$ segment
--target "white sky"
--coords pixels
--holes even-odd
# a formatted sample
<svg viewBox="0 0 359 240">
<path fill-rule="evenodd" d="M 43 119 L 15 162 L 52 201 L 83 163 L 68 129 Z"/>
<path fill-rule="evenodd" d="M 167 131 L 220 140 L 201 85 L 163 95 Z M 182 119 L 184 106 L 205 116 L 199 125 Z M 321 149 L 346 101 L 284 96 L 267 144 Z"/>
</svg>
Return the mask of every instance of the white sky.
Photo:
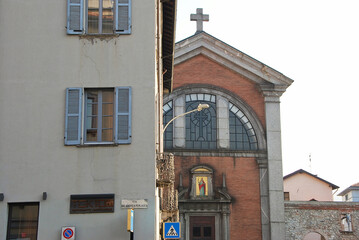
<svg viewBox="0 0 359 240">
<path fill-rule="evenodd" d="M 358 84 L 359 56 L 359 0 L 245 0 L 178 0 L 176 42 L 194 34 L 196 30 L 196 23 L 190 21 L 190 13 L 196 13 L 196 8 L 203 8 L 204 14 L 209 14 L 209 22 L 204 22 L 204 31 L 284 74 L 295 81 L 281 97 L 283 171 L 285 175 L 302 168 L 340 187 L 338 193 L 353 184 L 359 182 L 359 166 L 357 152 L 359 148 L 358 138 L 359 134 Z M 309 153 L 312 160 L 310 166 Z"/>
</svg>

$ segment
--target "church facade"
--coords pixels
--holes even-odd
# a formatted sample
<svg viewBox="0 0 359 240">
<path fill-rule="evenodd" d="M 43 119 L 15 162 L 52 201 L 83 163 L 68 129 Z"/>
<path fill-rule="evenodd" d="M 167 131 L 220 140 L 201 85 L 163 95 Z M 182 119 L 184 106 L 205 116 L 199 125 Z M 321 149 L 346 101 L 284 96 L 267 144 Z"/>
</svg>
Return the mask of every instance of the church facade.
<svg viewBox="0 0 359 240">
<path fill-rule="evenodd" d="M 165 97 L 163 111 L 165 124 L 174 117 L 197 108 L 198 104 L 208 104 L 208 108 L 188 114 L 170 124 L 164 134 L 165 151 L 173 153 L 175 157 L 175 186 L 178 190 L 178 201 L 182 235 L 181 239 L 190 240 L 202 239 L 211 240 L 251 240 L 280 240 L 285 238 L 281 144 L 280 113 L 280 97 L 293 81 L 282 74 L 221 41 L 203 31 L 197 31 L 196 34 L 176 44 L 173 86 L 173 92 Z"/>
</svg>

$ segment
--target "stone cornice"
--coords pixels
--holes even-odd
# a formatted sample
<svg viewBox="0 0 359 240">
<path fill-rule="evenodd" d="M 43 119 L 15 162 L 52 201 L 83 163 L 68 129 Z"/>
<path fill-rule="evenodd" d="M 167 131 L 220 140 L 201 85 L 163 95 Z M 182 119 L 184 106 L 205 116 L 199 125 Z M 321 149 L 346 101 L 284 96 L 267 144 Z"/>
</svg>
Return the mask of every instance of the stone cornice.
<svg viewBox="0 0 359 240">
<path fill-rule="evenodd" d="M 267 168 L 268 166 L 268 162 L 267 158 L 257 158 L 256 160 L 259 167 L 260 168 Z"/>
<path fill-rule="evenodd" d="M 179 150 L 181 149 L 167 149 L 164 151 L 173 153 L 175 156 L 196 157 L 201 156 L 222 157 L 246 157 L 261 158 L 266 158 L 267 156 L 266 152 L 264 151 L 257 152 L 253 151 L 254 152 L 238 151 L 234 151 L 236 150 L 230 151 L 231 150 L 225 151 L 208 151 L 206 152 L 202 150 L 194 150 L 190 151 L 187 149 Z"/>
<path fill-rule="evenodd" d="M 191 58 L 201 54 L 224 66 L 236 72 L 261 85 L 272 84 L 281 88 L 285 91 L 286 88 L 292 84 L 293 80 L 255 59 L 236 49 L 216 38 L 204 32 L 202 32 L 176 43 L 175 60 L 175 65 L 179 64 Z"/>
<path fill-rule="evenodd" d="M 285 91 L 287 87 L 288 86 L 282 85 L 264 84 L 260 84 L 259 86 L 262 93 L 266 102 L 280 102 L 280 98 Z"/>
</svg>

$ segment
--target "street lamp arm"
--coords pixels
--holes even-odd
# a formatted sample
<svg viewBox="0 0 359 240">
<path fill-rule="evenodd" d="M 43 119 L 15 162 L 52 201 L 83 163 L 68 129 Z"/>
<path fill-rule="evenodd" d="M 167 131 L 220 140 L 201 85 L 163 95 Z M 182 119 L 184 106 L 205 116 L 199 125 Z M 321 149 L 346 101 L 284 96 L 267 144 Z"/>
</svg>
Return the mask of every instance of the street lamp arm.
<svg viewBox="0 0 359 240">
<path fill-rule="evenodd" d="M 167 123 L 163 129 L 163 133 L 164 133 L 166 129 L 169 125 L 171 123 L 178 118 L 184 116 L 193 112 L 197 111 L 199 110 L 195 109 L 193 110 L 192 110 L 188 112 L 181 114 L 173 118 Z"/>
<path fill-rule="evenodd" d="M 162 133 L 163 132 L 164 133 L 166 129 L 169 125 L 171 123 L 178 118 L 186 115 L 196 111 L 201 111 L 202 109 L 209 108 L 209 105 L 207 104 L 199 104 L 197 108 L 187 112 L 181 114 L 173 118 L 167 123 L 163 129 Z"/>
</svg>

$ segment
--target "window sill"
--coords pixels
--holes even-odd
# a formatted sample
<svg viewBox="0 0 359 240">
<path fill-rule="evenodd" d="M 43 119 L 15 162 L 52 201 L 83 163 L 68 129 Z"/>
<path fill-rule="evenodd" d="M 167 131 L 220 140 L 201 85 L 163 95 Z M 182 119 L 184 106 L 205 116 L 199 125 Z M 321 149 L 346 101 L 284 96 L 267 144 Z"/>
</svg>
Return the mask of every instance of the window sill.
<svg viewBox="0 0 359 240">
<path fill-rule="evenodd" d="M 84 147 L 115 147 L 119 145 L 119 144 L 112 142 L 102 142 L 104 143 L 98 142 L 94 142 L 96 143 L 84 143 L 80 145 L 76 145 L 76 146 L 81 148 Z"/>
<path fill-rule="evenodd" d="M 102 40 L 109 40 L 114 39 L 119 37 L 119 34 L 81 34 L 83 35 L 79 35 L 80 39 L 91 40 L 97 39 Z"/>
</svg>

